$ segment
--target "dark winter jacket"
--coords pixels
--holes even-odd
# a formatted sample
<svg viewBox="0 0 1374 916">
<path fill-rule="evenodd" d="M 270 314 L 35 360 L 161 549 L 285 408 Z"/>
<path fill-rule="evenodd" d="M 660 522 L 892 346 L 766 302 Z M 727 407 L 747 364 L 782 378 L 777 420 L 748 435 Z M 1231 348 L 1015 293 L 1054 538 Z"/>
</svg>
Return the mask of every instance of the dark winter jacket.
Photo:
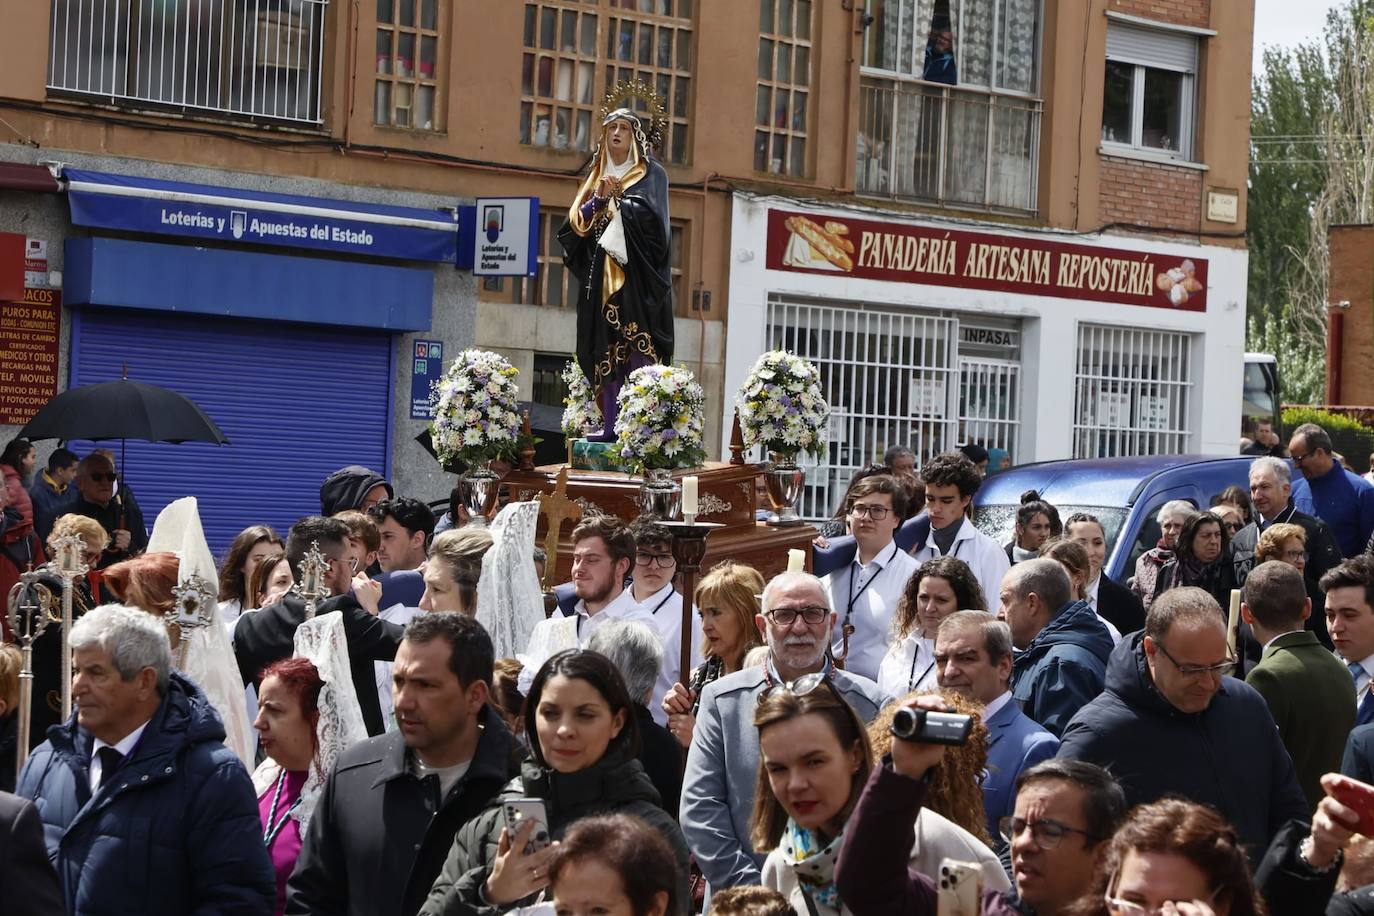
<svg viewBox="0 0 1374 916">
<path fill-rule="evenodd" d="M 1109 632 L 1086 601 L 1080 600 L 1067 604 L 1014 660 L 1011 684 L 1014 700 L 1020 704 L 1024 713 L 1054 735 L 1059 736 L 1077 711 L 1101 692 L 1108 658 L 1114 646 Z"/>
<path fill-rule="evenodd" d="M 1314 916 L 1374 916 L 1374 885 L 1368 885 L 1346 893 L 1333 893 L 1340 873 L 1338 867 L 1323 873 L 1314 872 L 1299 856 L 1299 847 L 1311 830 L 1306 823 L 1294 821 L 1285 825 L 1269 848 L 1255 874 L 1255 884 L 1265 898 L 1270 913 L 1280 916 L 1284 914 L 1310 914 Z"/>
<path fill-rule="evenodd" d="M 369 739 L 343 751 L 329 777 L 302 844 L 301 853 L 289 882 L 285 914 L 317 914 L 321 916 L 413 916 L 421 908 L 451 849 L 459 828 L 485 810 L 511 777 L 513 738 L 500 718 L 485 706 L 479 717 L 483 727 L 469 769 L 441 801 L 437 776 L 416 778 L 400 731 Z"/>
<path fill-rule="evenodd" d="M 1198 714 L 1181 713 L 1154 687 L 1145 656 L 1142 632 L 1124 638 L 1110 657 L 1105 692 L 1075 715 L 1063 735 L 1058 756 L 1084 760 L 1108 768 L 1123 787 L 1130 805 L 1149 803 L 1171 793 L 1215 808 L 1233 824 L 1256 862 L 1284 823 L 1290 819 L 1307 817 L 1308 803 L 1297 782 L 1295 769 L 1263 697 L 1243 682 L 1226 676 L 1206 710 Z"/>
<path fill-rule="evenodd" d="M 619 751 L 610 751 L 597 764 L 575 773 L 561 774 L 527 761 L 517 779 L 513 780 L 487 810 L 460 829 L 449 856 L 421 912 L 423 916 L 494 916 L 517 906 L 495 907 L 485 902 L 481 892 L 496 859 L 500 834 L 504 824 L 502 805 L 506 799 L 528 797 L 544 799 L 552 838 L 560 839 L 574 822 L 588 816 L 614 813 L 635 816 L 661 832 L 675 852 L 678 866 L 678 913 L 690 910 L 688 891 L 688 849 L 678 825 L 662 807 L 660 798 L 637 759 L 627 759 Z M 528 905 L 534 897 L 519 904 Z"/>
<path fill-rule="evenodd" d="M 125 550 L 117 550 L 112 543 L 103 553 L 99 565 L 101 569 L 138 555 L 147 548 L 148 534 L 141 511 L 130 495 L 126 501 L 123 497 L 128 493 L 127 488 L 121 488 L 119 496 L 102 506 L 79 497 L 70 507 L 69 512 L 95 519 L 113 539 L 114 532 L 123 528 L 131 533 L 129 547 Z"/>
<path fill-rule="evenodd" d="M 394 489 L 384 477 L 365 467 L 357 465 L 352 465 L 340 469 L 325 479 L 320 488 L 321 516 L 330 517 L 341 511 L 360 509 L 367 493 L 377 485 L 384 485 L 388 498 L 394 497 Z"/>
<path fill-rule="evenodd" d="M 944 911 L 939 905 L 934 878 L 909 869 L 908 862 L 916 839 L 914 825 L 923 805 L 927 784 L 895 772 L 887 761 L 876 764 L 847 824 L 834 876 L 840 897 L 847 911 L 865 916 L 920 916 Z M 1023 916 L 1027 913 L 1013 891 L 1002 894 L 984 889 L 980 899 L 979 916 Z"/>
<path fill-rule="evenodd" d="M 68 484 L 59 491 L 56 485 L 45 471 L 40 471 L 38 478 L 28 491 L 32 505 L 34 530 L 41 540 L 46 540 L 57 518 L 69 511 L 80 497 L 79 492 L 74 485 Z"/>
<path fill-rule="evenodd" d="M 317 615 L 338 611 L 343 617 L 344 629 L 349 651 L 350 669 L 363 719 L 370 735 L 381 735 L 385 730 L 377 688 L 374 661 L 390 661 L 394 659 L 403 633 L 403 627 L 368 614 L 351 595 L 342 595 L 319 604 Z M 277 603 L 242 615 L 235 624 L 233 641 L 238 664 L 244 684 L 258 684 L 264 669 L 273 662 L 295 655 L 294 638 L 296 629 L 305 618 L 305 601 L 297 596 L 289 594 Z"/>
<path fill-rule="evenodd" d="M 1178 587 L 1198 587 L 1208 592 L 1216 601 L 1224 616 L 1229 609 L 1231 591 L 1238 586 L 1235 577 L 1234 563 L 1228 554 L 1224 553 L 1214 562 L 1204 567 L 1202 573 L 1196 577 L 1189 575 L 1183 566 L 1181 557 L 1177 554 L 1160 569 L 1152 602 L 1167 590 Z"/>
<path fill-rule="evenodd" d="M 257 801 L 250 777 L 234 753 L 224 746 L 225 730 L 213 707 L 195 684 L 174 671 L 166 693 L 134 749 L 117 769 L 105 775 L 93 796 L 87 783 L 93 738 L 76 726 L 76 717 L 49 730 L 48 738 L 29 758 L 20 777 L 17 794 L 34 801 L 42 821 L 49 855 L 57 870 L 68 914 L 270 914 L 275 901 L 275 875 L 263 840 Z"/>
</svg>

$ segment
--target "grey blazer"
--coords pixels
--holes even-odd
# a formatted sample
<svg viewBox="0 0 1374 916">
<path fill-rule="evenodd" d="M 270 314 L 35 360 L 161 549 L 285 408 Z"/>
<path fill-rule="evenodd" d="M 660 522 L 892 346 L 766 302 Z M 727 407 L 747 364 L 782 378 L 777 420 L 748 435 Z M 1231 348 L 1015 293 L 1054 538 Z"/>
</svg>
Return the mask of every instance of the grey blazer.
<svg viewBox="0 0 1374 916">
<path fill-rule="evenodd" d="M 721 890 L 732 886 L 761 884 L 761 866 L 767 855 L 754 852 L 749 837 L 760 757 L 757 733 L 753 723 L 754 708 L 767 683 L 764 667 L 755 666 L 730 674 L 704 687 L 684 776 L 679 819 L 688 844 L 712 890 Z M 834 669 L 832 675 L 835 686 L 865 722 L 870 722 L 886 702 L 873 680 Z"/>
</svg>

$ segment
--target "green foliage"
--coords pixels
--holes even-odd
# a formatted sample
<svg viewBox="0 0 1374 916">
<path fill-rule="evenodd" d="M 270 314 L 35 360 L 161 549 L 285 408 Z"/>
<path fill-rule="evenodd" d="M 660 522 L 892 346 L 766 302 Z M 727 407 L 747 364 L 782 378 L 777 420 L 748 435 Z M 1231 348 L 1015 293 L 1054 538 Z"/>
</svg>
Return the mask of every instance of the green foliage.
<svg viewBox="0 0 1374 916">
<path fill-rule="evenodd" d="M 1286 409 L 1282 412 L 1283 429 L 1289 434 L 1298 426 L 1305 423 L 1314 423 L 1322 427 L 1332 439 L 1333 449 L 1345 457 L 1352 467 L 1364 467 L 1367 458 L 1374 450 L 1374 430 L 1348 416 L 1314 408 L 1299 407 Z"/>
<path fill-rule="evenodd" d="M 1325 350 L 1308 346 L 1296 335 L 1285 331 L 1294 324 L 1291 305 L 1282 302 L 1274 319 L 1261 325 L 1252 311 L 1247 323 L 1247 351 L 1269 353 L 1276 357 L 1279 373 L 1280 397 L 1284 402 L 1302 404 L 1322 403 L 1325 392 Z M 1284 429 L 1289 428 L 1285 422 Z"/>
</svg>

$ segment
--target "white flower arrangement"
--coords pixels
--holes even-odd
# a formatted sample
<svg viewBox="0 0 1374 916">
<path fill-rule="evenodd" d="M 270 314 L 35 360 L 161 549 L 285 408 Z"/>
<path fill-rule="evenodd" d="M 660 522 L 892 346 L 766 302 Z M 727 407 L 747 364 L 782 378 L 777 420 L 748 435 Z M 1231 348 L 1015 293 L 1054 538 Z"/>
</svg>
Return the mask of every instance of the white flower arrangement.
<svg viewBox="0 0 1374 916">
<path fill-rule="evenodd" d="M 634 370 L 628 377 L 618 397 L 618 415 L 615 426 L 618 439 L 615 449 L 621 461 L 636 470 L 693 467 L 701 464 L 705 457 L 702 442 L 704 427 L 704 393 L 693 374 L 685 368 L 651 365 Z"/>
<path fill-rule="evenodd" d="M 567 388 L 568 394 L 564 399 L 565 408 L 562 416 L 561 427 L 566 436 L 570 438 L 581 438 L 601 428 L 604 422 L 591 385 L 576 360 L 576 358 L 568 361 L 560 375 Z"/>
<path fill-rule="evenodd" d="M 825 432 L 830 409 L 821 388 L 819 372 L 811 362 L 786 350 L 772 350 L 761 355 L 750 371 L 736 399 L 745 446 L 752 448 L 760 444 L 783 459 L 793 461 L 800 452 L 821 456 L 826 446 Z"/>
<path fill-rule="evenodd" d="M 431 396 L 435 409 L 431 433 L 435 450 L 444 466 L 455 463 L 469 467 L 480 466 L 494 459 L 514 460 L 520 435 L 520 418 L 518 414 L 518 391 L 515 379 L 518 372 L 503 356 L 490 351 L 471 348 L 459 353 L 439 381 L 434 383 Z"/>
</svg>

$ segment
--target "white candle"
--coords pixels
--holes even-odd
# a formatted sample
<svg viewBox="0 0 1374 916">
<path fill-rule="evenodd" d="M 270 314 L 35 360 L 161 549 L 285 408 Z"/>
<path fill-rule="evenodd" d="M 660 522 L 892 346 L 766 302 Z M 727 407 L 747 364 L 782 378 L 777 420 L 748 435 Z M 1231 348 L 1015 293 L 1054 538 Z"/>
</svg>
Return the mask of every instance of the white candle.
<svg viewBox="0 0 1374 916">
<path fill-rule="evenodd" d="M 805 561 L 805 554 L 803 550 L 794 548 L 788 550 L 788 559 L 787 572 L 797 572 L 804 571 Z"/>
<path fill-rule="evenodd" d="M 698 512 L 698 476 L 688 476 L 682 479 L 682 489 L 681 510 L 684 516 L 695 516 Z"/>
</svg>

